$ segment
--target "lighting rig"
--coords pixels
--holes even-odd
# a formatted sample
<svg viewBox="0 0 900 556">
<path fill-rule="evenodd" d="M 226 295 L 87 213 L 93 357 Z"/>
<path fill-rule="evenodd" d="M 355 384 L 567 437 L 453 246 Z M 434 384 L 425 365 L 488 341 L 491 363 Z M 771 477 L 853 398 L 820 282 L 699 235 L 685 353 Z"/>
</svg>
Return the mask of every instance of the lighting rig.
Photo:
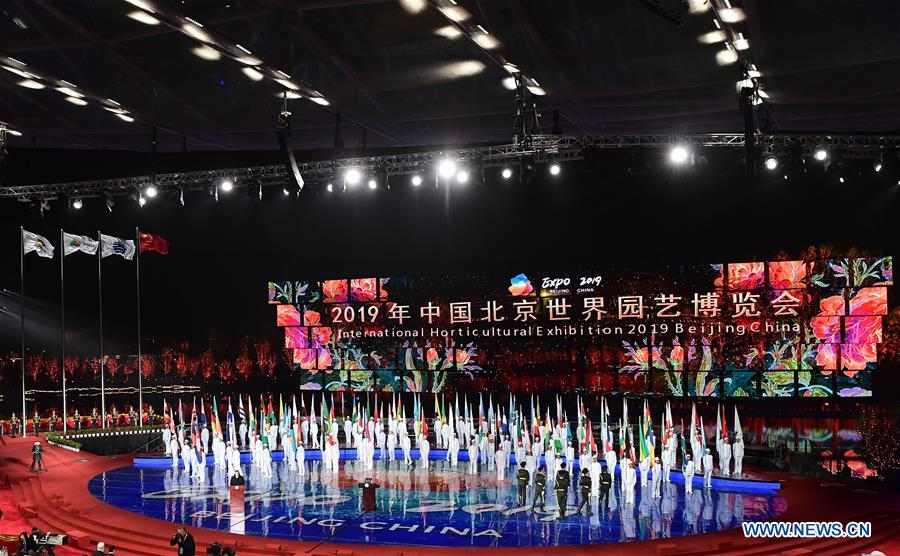
<svg viewBox="0 0 900 556">
<path fill-rule="evenodd" d="M 531 136 L 528 148 L 515 143 L 467 148 L 448 148 L 439 150 L 297 163 L 297 168 L 307 184 L 316 186 L 329 193 L 368 189 L 370 180 L 375 182 L 375 190 L 395 176 L 408 176 L 411 186 L 459 187 L 472 180 L 478 169 L 498 168 L 500 177 L 508 181 L 525 162 L 546 168 L 548 176 L 558 176 L 567 163 L 584 159 L 587 152 L 598 149 L 653 148 L 667 151 L 669 162 L 674 165 L 688 164 L 696 151 L 704 149 L 744 149 L 744 134 L 695 134 L 689 135 Z M 289 168 L 284 165 L 259 166 L 161 174 L 87 181 L 0 187 L 0 197 L 45 203 L 51 200 L 76 196 L 80 199 L 102 198 L 111 211 L 117 197 L 129 196 L 146 202 L 169 193 L 183 201 L 185 191 L 209 191 L 217 200 L 220 193 L 226 195 L 239 188 L 273 188 L 286 190 Z M 825 165 L 839 152 L 842 160 L 871 160 L 873 171 L 882 175 L 897 171 L 897 154 L 900 150 L 900 135 L 852 135 L 830 136 L 814 135 L 758 134 L 754 141 L 767 152 L 766 167 L 773 171 L 780 167 L 796 166 L 796 161 Z M 769 158 L 776 160 L 776 168 L 769 168 Z"/>
</svg>

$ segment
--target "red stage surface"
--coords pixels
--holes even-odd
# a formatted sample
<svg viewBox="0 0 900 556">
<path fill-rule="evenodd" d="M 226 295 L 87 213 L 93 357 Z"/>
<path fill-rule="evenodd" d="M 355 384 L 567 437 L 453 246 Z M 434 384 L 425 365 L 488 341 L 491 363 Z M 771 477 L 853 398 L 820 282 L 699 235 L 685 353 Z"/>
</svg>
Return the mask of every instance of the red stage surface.
<svg viewBox="0 0 900 556">
<path fill-rule="evenodd" d="M 741 529 L 669 539 L 604 545 L 499 549 L 340 545 L 327 543 L 274 540 L 189 527 L 197 541 L 199 555 L 215 540 L 236 548 L 239 555 L 390 555 L 403 556 L 465 553 L 469 556 L 505 552 L 519 556 L 532 555 L 571 556 L 584 554 L 659 555 L 700 555 L 713 554 L 746 555 L 784 554 L 846 555 L 878 549 L 890 555 L 900 550 L 900 496 L 847 486 L 802 476 L 768 473 L 765 477 L 785 481 L 780 493 L 788 500 L 788 510 L 779 517 L 779 521 L 872 521 L 873 536 L 869 539 L 848 539 L 752 540 L 744 538 Z M 141 516 L 104 504 L 90 494 L 87 487 L 89 480 L 98 473 L 131 464 L 131 457 L 102 457 L 45 446 L 44 459 L 50 471 L 37 475 L 28 471 L 34 437 L 13 439 L 4 436 L 0 464 L 0 481 L 11 485 L 16 508 L 27 523 L 42 530 L 69 534 L 72 549 L 64 554 L 85 554 L 99 541 L 116 546 L 118 555 L 169 556 L 176 552 L 168 543 L 177 525 Z M 0 534 L 15 535 L 21 530 L 21 522 L 5 526 L 6 517 L 0 522 Z M 9 503 L 9 496 L 0 496 L 0 503 Z M 3 507 L 4 512 L 13 508 Z"/>
</svg>

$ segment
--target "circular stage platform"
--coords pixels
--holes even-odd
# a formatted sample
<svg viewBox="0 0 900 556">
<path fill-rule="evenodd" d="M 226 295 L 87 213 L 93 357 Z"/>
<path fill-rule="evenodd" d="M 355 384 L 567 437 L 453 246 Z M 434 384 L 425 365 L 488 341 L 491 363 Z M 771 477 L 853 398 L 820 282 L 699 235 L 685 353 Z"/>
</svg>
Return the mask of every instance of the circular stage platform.
<svg viewBox="0 0 900 556">
<path fill-rule="evenodd" d="M 364 471 L 360 462 L 350 459 L 342 461 L 339 474 L 322 470 L 319 460 L 307 460 L 303 476 L 280 461 L 273 463 L 273 476 L 265 479 L 251 463 L 243 463 L 248 488 L 242 506 L 232 507 L 225 472 L 207 466 L 207 479 L 201 482 L 185 475 L 184 470 L 165 466 L 172 459 L 152 458 L 93 476 L 88 486 L 91 493 L 107 504 L 148 517 L 220 531 L 280 539 L 374 545 L 534 547 L 556 545 L 581 545 L 686 536 L 740 527 L 740 522 L 770 520 L 786 510 L 786 502 L 767 482 L 729 481 L 705 490 L 698 480 L 692 494 L 685 495 L 682 475 L 672 472 L 673 483 L 663 484 L 662 498 L 652 499 L 650 485 L 636 487 L 634 504 L 623 505 L 617 476 L 609 510 L 602 511 L 593 500 L 590 515 L 570 515 L 560 522 L 555 496 L 548 490 L 544 512 L 533 513 L 530 508 L 531 487 L 528 507 L 520 507 L 512 477 L 500 481 L 491 470 L 479 475 L 466 474 L 464 461 L 454 470 L 443 459 L 430 461 L 430 471 L 396 462 L 376 461 L 373 471 Z M 369 476 L 382 486 L 377 490 L 377 511 L 361 513 L 358 483 Z M 567 514 L 575 511 L 578 500 L 570 490 Z"/>
</svg>

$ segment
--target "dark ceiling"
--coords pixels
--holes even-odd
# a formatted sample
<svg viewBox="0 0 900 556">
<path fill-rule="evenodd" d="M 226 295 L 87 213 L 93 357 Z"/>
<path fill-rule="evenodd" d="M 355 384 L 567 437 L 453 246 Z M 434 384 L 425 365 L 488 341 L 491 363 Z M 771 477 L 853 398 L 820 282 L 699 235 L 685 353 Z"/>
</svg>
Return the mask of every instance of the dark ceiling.
<svg viewBox="0 0 900 556">
<path fill-rule="evenodd" d="M 451 144 L 509 140 L 512 132 L 513 93 L 500 86 L 506 72 L 466 38 L 448 39 L 434 33 L 449 22 L 431 5 L 413 14 L 397 0 L 159 0 L 159 4 L 200 21 L 217 33 L 248 47 L 270 64 L 315 87 L 332 102 L 328 108 L 303 100 L 290 101 L 297 149 L 332 147 L 337 112 L 342 116 L 341 136 L 348 147 L 359 145 L 364 125 L 369 147 Z M 74 106 L 56 91 L 18 87 L 19 76 L 0 70 L 0 119 L 26 134 L 10 143 L 21 146 L 148 150 L 151 128 L 157 125 L 160 151 L 270 149 L 275 147 L 276 116 L 281 107 L 277 83 L 247 79 L 234 60 L 206 61 L 190 53 L 196 41 L 163 25 L 149 26 L 126 17 L 136 8 L 123 0 L 0 0 L 0 55 L 12 56 L 33 68 L 120 102 L 134 112 L 139 121 L 128 124 L 96 106 Z M 739 131 L 742 127 L 735 84 L 741 78 L 739 65 L 717 65 L 716 53 L 722 46 L 702 44 L 697 37 L 714 29 L 711 12 L 689 14 L 678 27 L 638 0 L 459 0 L 475 22 L 484 26 L 501 42 L 496 51 L 538 80 L 548 93 L 541 100 L 543 132 L 553 131 L 553 109 L 559 110 L 559 131 L 571 134 L 611 134 Z M 900 128 L 900 10 L 895 0 L 744 0 L 745 21 L 735 25 L 749 40 L 748 58 L 759 67 L 776 129 L 788 131 L 887 132 Z"/>
</svg>

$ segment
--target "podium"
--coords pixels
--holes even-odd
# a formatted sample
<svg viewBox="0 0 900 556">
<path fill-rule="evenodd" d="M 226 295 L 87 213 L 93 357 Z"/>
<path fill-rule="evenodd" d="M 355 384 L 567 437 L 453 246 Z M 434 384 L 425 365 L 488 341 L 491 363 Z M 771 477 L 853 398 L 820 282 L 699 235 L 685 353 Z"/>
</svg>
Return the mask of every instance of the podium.
<svg viewBox="0 0 900 556">
<path fill-rule="evenodd" d="M 244 484 L 239 486 L 230 486 L 229 488 L 231 511 L 235 513 L 236 508 L 240 508 L 240 511 L 243 511 L 244 505 L 244 500 L 245 488 Z"/>
<path fill-rule="evenodd" d="M 376 511 L 375 491 L 380 485 L 376 484 L 372 479 L 368 478 L 358 485 L 362 490 L 362 511 L 367 512 Z"/>
</svg>

